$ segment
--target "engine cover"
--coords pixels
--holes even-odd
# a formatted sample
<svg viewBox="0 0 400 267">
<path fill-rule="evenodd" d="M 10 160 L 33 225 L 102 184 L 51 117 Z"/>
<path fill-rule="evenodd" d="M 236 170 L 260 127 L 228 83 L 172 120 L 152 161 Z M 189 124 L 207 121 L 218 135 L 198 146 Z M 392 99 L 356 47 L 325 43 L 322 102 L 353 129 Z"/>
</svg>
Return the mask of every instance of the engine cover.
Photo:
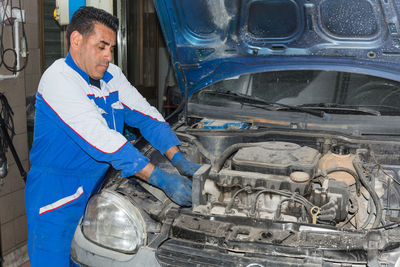
<svg viewBox="0 0 400 267">
<path fill-rule="evenodd" d="M 294 143 L 284 142 L 278 142 L 273 141 L 267 142 L 255 143 L 255 147 L 248 147 L 242 148 L 236 153 L 232 159 L 232 165 L 233 169 L 243 171 L 248 171 L 264 173 L 268 174 L 285 175 L 289 176 L 293 171 L 301 171 L 306 172 L 311 176 L 315 173 L 317 165 L 321 155 L 317 150 L 309 147 L 299 145 Z"/>
</svg>

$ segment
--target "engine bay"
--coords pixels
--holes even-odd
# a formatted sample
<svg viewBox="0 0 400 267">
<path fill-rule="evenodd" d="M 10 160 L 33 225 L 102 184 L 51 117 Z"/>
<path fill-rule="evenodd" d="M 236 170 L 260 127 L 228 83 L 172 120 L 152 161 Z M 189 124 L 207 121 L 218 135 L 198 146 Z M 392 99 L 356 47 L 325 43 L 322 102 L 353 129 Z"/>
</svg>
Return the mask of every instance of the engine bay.
<svg viewBox="0 0 400 267">
<path fill-rule="evenodd" d="M 188 157 L 205 165 L 193 176 L 193 212 L 207 215 L 234 216 L 277 221 L 327 225 L 345 229 L 369 229 L 400 222 L 400 191 L 399 184 L 400 162 L 399 145 L 395 142 L 354 139 L 338 135 L 305 133 L 298 131 L 294 132 L 254 130 L 243 129 L 243 125 L 229 130 L 223 129 L 211 129 L 198 124 L 191 127 L 183 127 L 176 132 L 183 142 L 181 148 Z"/>
</svg>

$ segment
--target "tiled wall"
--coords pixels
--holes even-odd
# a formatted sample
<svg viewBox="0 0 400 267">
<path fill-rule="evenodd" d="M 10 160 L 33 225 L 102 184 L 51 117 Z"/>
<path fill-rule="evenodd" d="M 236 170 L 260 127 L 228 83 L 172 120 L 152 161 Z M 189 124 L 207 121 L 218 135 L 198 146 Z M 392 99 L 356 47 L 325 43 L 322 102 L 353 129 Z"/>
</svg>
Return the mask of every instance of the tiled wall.
<svg viewBox="0 0 400 267">
<path fill-rule="evenodd" d="M 13 142 L 25 170 L 29 171 L 27 129 L 26 116 L 26 97 L 35 94 L 40 77 L 40 47 L 39 0 L 21 0 L 22 6 L 26 13 L 26 21 L 25 28 L 29 49 L 29 59 L 27 67 L 22 71 L 17 79 L 0 80 L 0 92 L 4 93 L 8 100 L 14 112 L 15 135 Z M 24 184 L 12 155 L 9 150 L 7 154 L 8 166 L 8 174 L 4 180 L 4 184 L 0 185 L 0 222 L 2 255 L 6 256 L 17 249 L 26 246 L 27 238 L 27 233 L 24 197 Z M 4 41 L 6 45 L 10 46 L 10 25 L 5 28 L 5 37 Z M 1 67 L 0 74 L 9 74 Z M 19 6 L 19 1 L 13 0 L 14 6 Z"/>
</svg>

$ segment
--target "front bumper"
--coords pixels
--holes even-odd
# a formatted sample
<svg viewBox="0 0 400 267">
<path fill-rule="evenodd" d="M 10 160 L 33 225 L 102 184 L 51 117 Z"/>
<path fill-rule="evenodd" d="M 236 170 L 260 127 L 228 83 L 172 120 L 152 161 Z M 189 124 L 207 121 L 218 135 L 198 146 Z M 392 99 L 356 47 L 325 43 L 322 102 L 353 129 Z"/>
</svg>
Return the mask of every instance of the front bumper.
<svg viewBox="0 0 400 267">
<path fill-rule="evenodd" d="M 71 249 L 71 259 L 81 266 L 94 266 L 98 267 L 109 266 L 123 267 L 130 266 L 236 266 L 242 267 L 253 266 L 261 267 L 266 266 L 370 266 L 393 266 L 400 267 L 400 231 L 396 228 L 385 231 L 378 231 L 364 232 L 335 230 L 330 232 L 320 232 L 317 227 L 299 226 L 292 223 L 284 223 L 250 220 L 239 218 L 211 217 L 182 212 L 169 224 L 164 224 L 158 238 L 150 245 L 142 247 L 136 254 L 125 254 L 101 247 L 87 240 L 82 234 L 80 224 L 77 228 Z M 272 233 L 266 237 L 259 235 L 259 231 Z"/>
<path fill-rule="evenodd" d="M 126 254 L 118 252 L 96 245 L 85 238 L 81 230 L 80 223 L 75 232 L 74 238 L 71 245 L 71 259 L 76 265 L 84 267 L 107 267 L 114 266 L 112 267 L 142 266 L 157 267 L 161 266 L 158 262 L 155 255 L 156 250 L 145 246 L 141 247 L 137 253 L 133 254 Z"/>
</svg>

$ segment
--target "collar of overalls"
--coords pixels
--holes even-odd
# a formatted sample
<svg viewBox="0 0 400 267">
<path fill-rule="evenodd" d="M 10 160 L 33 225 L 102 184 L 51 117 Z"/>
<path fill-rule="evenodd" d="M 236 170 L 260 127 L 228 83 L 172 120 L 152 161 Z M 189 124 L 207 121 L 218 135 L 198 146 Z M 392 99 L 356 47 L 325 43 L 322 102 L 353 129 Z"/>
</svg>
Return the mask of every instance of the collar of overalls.
<svg viewBox="0 0 400 267">
<path fill-rule="evenodd" d="M 88 74 L 76 65 L 69 52 L 68 52 L 67 56 L 65 60 L 66 64 L 68 65 L 80 75 L 89 85 L 92 84 L 90 80 L 91 79 Z M 106 71 L 102 79 L 102 80 L 107 83 L 114 77 L 107 71 Z"/>
</svg>

